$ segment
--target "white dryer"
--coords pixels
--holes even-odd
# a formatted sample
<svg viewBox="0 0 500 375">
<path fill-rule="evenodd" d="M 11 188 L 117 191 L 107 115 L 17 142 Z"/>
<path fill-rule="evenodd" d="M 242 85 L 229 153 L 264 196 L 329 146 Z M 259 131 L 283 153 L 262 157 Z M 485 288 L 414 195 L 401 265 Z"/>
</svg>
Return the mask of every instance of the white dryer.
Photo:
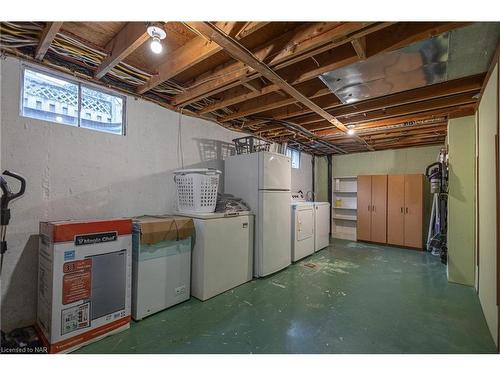
<svg viewBox="0 0 500 375">
<path fill-rule="evenodd" d="M 292 227 L 292 244 L 291 253 L 292 261 L 295 262 L 305 257 L 314 253 L 315 236 L 314 223 L 314 217 L 315 211 L 313 202 L 306 202 L 303 198 L 292 195 L 291 225 Z"/>
<path fill-rule="evenodd" d="M 330 204 L 327 202 L 314 202 L 314 222 L 315 232 L 314 251 L 318 251 L 328 246 L 329 246 L 330 216 Z"/>
</svg>

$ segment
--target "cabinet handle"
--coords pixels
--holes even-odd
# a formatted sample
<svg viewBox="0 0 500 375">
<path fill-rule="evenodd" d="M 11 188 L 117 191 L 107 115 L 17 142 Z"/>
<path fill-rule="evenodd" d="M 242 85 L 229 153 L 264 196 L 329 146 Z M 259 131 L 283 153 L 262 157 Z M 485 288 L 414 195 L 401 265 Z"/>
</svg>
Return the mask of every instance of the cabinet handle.
<svg viewBox="0 0 500 375">
<path fill-rule="evenodd" d="M 399 208 L 401 209 L 401 213 L 403 213 L 403 207 Z"/>
<path fill-rule="evenodd" d="M 406 214 L 408 214 L 408 207 L 406 207 Z"/>
</svg>

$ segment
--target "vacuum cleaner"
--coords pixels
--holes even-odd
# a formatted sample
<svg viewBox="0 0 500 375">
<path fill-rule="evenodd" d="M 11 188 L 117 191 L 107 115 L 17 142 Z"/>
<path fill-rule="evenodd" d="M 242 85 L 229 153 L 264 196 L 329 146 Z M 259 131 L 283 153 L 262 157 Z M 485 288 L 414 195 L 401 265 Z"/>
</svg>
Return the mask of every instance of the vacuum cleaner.
<svg viewBox="0 0 500 375">
<path fill-rule="evenodd" d="M 2 195 L 0 201 L 0 275 L 1 275 L 3 263 L 3 259 L 4 255 L 7 250 L 6 233 L 8 224 L 9 224 L 11 216 L 10 210 L 8 206 L 11 201 L 20 197 L 24 194 L 26 186 L 26 180 L 21 176 L 15 173 L 6 170 L 1 174 L 3 175 L 11 177 L 19 181 L 20 185 L 19 192 L 13 193 L 9 187 L 8 183 L 4 177 L 0 175 L 0 187 L 2 191 Z"/>
<path fill-rule="evenodd" d="M 5 170 L 0 177 L 0 186 L 2 193 L 0 200 L 0 277 L 2 272 L 4 254 L 6 253 L 7 249 L 6 234 L 8 225 L 10 221 L 11 215 L 9 204 L 11 201 L 20 197 L 24 194 L 26 186 L 26 180 L 21 176 L 15 173 Z M 21 353 L 23 347 L 27 347 L 29 342 L 35 342 L 35 345 L 42 345 L 37 339 L 36 334 L 32 327 L 26 327 L 12 331 L 8 336 L 1 330 L 1 338 L 0 345 L 3 353 L 17 353 L 14 351 L 9 351 L 17 348 L 21 348 Z M 20 187 L 18 191 L 14 193 L 11 190 L 7 181 L 3 176 L 7 176 L 15 179 L 20 182 Z"/>
<path fill-rule="evenodd" d="M 447 149 L 442 148 L 436 162 L 429 165 L 426 169 L 426 176 L 430 183 L 430 190 L 433 195 L 433 201 L 427 240 L 427 250 L 436 256 L 440 256 L 442 264 L 447 264 L 447 215 L 448 193 L 448 158 Z"/>
</svg>

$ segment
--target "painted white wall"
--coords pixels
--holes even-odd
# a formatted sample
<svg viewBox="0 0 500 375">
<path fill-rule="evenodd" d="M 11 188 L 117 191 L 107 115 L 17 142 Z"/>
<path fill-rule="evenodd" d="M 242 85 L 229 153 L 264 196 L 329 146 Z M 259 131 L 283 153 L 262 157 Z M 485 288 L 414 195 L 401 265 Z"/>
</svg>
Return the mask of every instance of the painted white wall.
<svg viewBox="0 0 500 375">
<path fill-rule="evenodd" d="M 300 190 L 305 194 L 309 191 L 312 191 L 312 155 L 308 154 L 304 152 L 301 152 L 300 167 L 297 169 L 292 168 L 291 192 L 296 192 Z"/>
<path fill-rule="evenodd" d="M 179 114 L 152 103 L 127 97 L 127 136 L 120 136 L 27 118 L 19 117 L 20 77 L 22 64 L 19 60 L 9 57 L 1 64 L 1 170 L 8 168 L 25 176 L 28 184 L 25 196 L 11 204 L 12 216 L 7 235 L 9 249 L 4 259 L 1 287 L 2 304 L 1 308 L 2 328 L 6 330 L 33 322 L 35 318 L 37 277 L 38 223 L 43 220 L 103 218 L 165 213 L 175 208 L 175 188 L 172 171 L 181 167 L 180 158 L 178 154 Z M 232 139 L 243 134 L 229 131 L 215 124 L 183 115 L 181 126 L 184 167 L 202 166 L 223 169 L 223 157 L 229 153 Z"/>
</svg>

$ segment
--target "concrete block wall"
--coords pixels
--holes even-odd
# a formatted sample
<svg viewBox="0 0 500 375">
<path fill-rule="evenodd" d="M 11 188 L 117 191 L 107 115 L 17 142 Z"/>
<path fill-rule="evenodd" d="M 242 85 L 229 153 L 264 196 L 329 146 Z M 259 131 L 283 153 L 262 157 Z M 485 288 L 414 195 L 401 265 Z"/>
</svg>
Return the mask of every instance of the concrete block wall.
<svg viewBox="0 0 500 375">
<path fill-rule="evenodd" d="M 38 225 L 40 220 L 103 218 L 167 213 L 175 208 L 175 188 L 172 171 L 181 168 L 179 137 L 181 141 L 184 167 L 213 167 L 224 170 L 223 160 L 232 148 L 232 139 L 243 134 L 229 131 L 213 123 L 195 118 L 183 116 L 179 127 L 179 114 L 152 103 L 127 96 L 127 136 L 121 136 L 80 128 L 21 117 L 19 113 L 21 61 L 10 57 L 1 62 L 1 168 L 15 171 L 25 176 L 28 184 L 25 196 L 11 204 L 12 217 L 7 236 L 9 249 L 4 259 L 1 284 L 1 328 L 7 330 L 34 322 L 36 308 Z"/>
</svg>

